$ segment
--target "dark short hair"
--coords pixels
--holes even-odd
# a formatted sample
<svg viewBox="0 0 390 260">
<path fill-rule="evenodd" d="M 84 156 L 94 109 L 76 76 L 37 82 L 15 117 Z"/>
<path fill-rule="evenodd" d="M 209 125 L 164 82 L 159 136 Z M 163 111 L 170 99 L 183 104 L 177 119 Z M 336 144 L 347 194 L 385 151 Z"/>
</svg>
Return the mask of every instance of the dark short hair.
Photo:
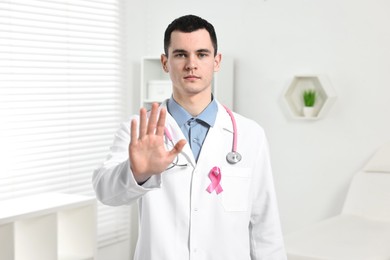
<svg viewBox="0 0 390 260">
<path fill-rule="evenodd" d="M 168 25 L 167 29 L 165 30 L 164 39 L 164 47 L 165 55 L 168 56 L 168 49 L 170 45 L 171 41 L 171 33 L 174 31 L 178 31 L 187 33 L 195 31 L 201 29 L 206 29 L 210 36 L 214 49 L 214 57 L 217 53 L 218 46 L 217 43 L 217 37 L 213 25 L 204 19 L 194 15 L 186 15 L 175 19 L 172 23 Z"/>
</svg>

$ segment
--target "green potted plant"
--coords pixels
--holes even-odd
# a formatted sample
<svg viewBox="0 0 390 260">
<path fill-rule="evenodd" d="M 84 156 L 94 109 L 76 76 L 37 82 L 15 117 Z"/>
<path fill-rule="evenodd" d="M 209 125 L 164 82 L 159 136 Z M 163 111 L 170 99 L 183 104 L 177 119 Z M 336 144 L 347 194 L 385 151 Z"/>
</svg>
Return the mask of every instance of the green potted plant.
<svg viewBox="0 0 390 260">
<path fill-rule="evenodd" d="M 304 105 L 303 110 L 303 115 L 307 117 L 312 117 L 314 114 L 314 107 L 316 100 L 316 91 L 312 89 L 308 89 L 303 92 L 303 101 Z"/>
</svg>

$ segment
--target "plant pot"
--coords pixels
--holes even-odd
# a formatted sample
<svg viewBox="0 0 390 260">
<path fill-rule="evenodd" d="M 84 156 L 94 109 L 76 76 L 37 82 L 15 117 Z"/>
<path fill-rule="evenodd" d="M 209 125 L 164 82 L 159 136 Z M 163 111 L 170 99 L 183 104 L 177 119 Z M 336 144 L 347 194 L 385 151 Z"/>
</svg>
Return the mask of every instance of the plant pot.
<svg viewBox="0 0 390 260">
<path fill-rule="evenodd" d="M 314 107 L 310 107 L 304 106 L 302 110 L 303 116 L 306 117 L 314 117 Z"/>
</svg>

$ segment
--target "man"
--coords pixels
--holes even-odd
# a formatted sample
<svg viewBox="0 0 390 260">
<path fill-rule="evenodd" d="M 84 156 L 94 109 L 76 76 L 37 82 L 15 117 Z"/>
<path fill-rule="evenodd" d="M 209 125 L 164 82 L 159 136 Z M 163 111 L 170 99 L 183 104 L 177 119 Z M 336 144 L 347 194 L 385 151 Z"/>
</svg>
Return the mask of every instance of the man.
<svg viewBox="0 0 390 260">
<path fill-rule="evenodd" d="M 253 121 L 227 110 L 212 96 L 211 89 L 213 74 L 219 70 L 222 55 L 217 52 L 217 39 L 213 26 L 205 20 L 197 16 L 189 15 L 174 20 L 166 29 L 164 41 L 165 54 L 161 56 L 163 70 L 169 74 L 172 82 L 172 97 L 159 106 L 154 103 L 149 113 L 144 109 L 127 124 L 123 124 L 117 134 L 109 156 L 105 163 L 94 172 L 93 183 L 98 199 L 108 205 L 127 205 L 138 200 L 140 219 L 139 235 L 135 256 L 135 260 L 180 260 L 191 259 L 214 260 L 281 260 L 286 259 L 280 225 L 269 158 L 267 142 L 262 128 Z M 232 149 L 234 137 L 237 138 L 237 150 L 242 156 L 238 162 L 228 161 L 226 156 Z"/>
</svg>

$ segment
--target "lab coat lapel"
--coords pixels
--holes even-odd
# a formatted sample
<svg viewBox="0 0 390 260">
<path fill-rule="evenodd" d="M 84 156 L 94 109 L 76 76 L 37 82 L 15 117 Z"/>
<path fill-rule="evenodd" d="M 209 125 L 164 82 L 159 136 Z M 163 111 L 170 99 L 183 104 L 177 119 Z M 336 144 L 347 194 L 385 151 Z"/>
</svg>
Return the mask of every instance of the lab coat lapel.
<svg viewBox="0 0 390 260">
<path fill-rule="evenodd" d="M 211 157 L 215 158 L 216 153 L 219 157 L 222 153 L 217 149 L 220 148 L 225 147 L 225 144 L 228 140 L 230 143 L 233 137 L 233 133 L 232 122 L 230 117 L 223 106 L 218 102 L 218 111 L 216 119 L 214 126 L 210 128 L 202 147 L 199 159 L 198 158 L 198 163 L 202 161 L 202 157 Z"/>
</svg>

